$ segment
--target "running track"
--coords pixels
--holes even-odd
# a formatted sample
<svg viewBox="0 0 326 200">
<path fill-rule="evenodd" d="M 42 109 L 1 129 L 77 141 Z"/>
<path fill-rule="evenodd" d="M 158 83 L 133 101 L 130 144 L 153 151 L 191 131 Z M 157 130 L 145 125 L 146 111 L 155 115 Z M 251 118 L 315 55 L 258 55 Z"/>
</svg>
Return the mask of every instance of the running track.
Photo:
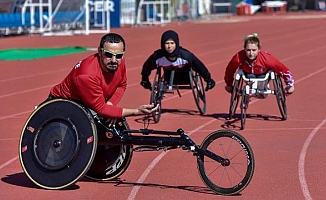
<svg viewBox="0 0 326 200">
<path fill-rule="evenodd" d="M 326 22 L 326 15 L 322 13 L 298 13 L 290 15 L 262 15 L 242 17 L 216 17 L 210 20 L 175 23 L 160 27 L 140 27 L 115 29 L 111 31 L 122 34 L 127 42 L 128 89 L 120 105 L 128 107 L 136 107 L 149 101 L 149 91 L 145 91 L 139 86 L 141 65 L 150 53 L 160 46 L 160 35 L 164 30 L 173 29 L 179 32 L 181 45 L 192 51 L 207 65 L 217 83 L 216 88 L 207 93 L 208 107 L 206 116 L 199 116 L 190 91 L 185 91 L 180 99 L 177 94 L 167 96 L 163 102 L 164 113 L 159 124 L 151 124 L 150 129 L 175 130 L 181 127 L 199 144 L 207 134 L 214 130 L 228 128 L 238 131 L 249 141 L 253 149 L 256 161 L 255 174 L 250 184 L 240 195 L 229 197 L 215 195 L 204 186 L 197 172 L 196 161 L 192 154 L 181 150 L 135 153 L 128 169 L 117 181 L 102 183 L 89 181 L 85 177 L 67 190 L 51 191 L 38 188 L 26 177 L 21 168 L 18 157 L 18 148 L 21 129 L 35 105 L 44 100 L 52 86 L 61 80 L 68 73 L 75 63 L 89 54 L 85 53 L 28 61 L 6 62 L 0 60 L 0 151 L 0 199 L 126 199 L 130 200 L 165 199 L 242 199 L 246 200 L 261 199 L 269 200 L 280 199 L 311 199 L 325 199 L 326 193 L 323 187 L 326 183 L 325 169 L 326 143 L 325 131 L 326 125 L 325 89 L 326 65 Z M 249 116 L 245 130 L 239 131 L 240 122 L 236 120 L 229 121 L 225 119 L 229 104 L 229 96 L 224 90 L 223 75 L 225 67 L 233 54 L 242 47 L 242 37 L 253 32 L 259 33 L 263 48 L 276 56 L 292 70 L 296 81 L 296 91 L 288 100 L 288 121 L 279 121 L 279 114 L 274 96 L 271 96 L 264 100 L 253 100 L 248 110 Z M 69 36 L 51 37 L 29 36 L 0 39 L 0 49 L 19 47 L 45 47 L 76 46 L 97 47 L 101 35 L 91 35 L 89 36 Z M 138 122 L 137 118 L 130 117 L 128 121 L 132 129 L 142 128 L 143 124 Z"/>
</svg>

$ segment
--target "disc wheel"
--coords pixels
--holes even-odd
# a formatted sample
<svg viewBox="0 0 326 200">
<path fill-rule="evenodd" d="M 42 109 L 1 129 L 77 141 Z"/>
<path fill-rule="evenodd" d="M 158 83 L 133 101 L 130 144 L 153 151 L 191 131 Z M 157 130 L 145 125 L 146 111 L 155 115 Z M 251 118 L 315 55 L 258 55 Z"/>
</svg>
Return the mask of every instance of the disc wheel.
<svg viewBox="0 0 326 200">
<path fill-rule="evenodd" d="M 229 195 L 238 194 L 247 187 L 253 177 L 255 164 L 254 155 L 251 147 L 246 139 L 237 132 L 230 130 L 220 130 L 211 133 L 205 138 L 200 146 L 201 149 L 209 151 L 226 159 L 225 162 L 220 163 L 201 154 L 197 155 L 197 167 L 201 178 L 206 185 L 213 191 L 218 194 L 225 195 Z"/>
<path fill-rule="evenodd" d="M 276 99 L 280 113 L 282 117 L 282 120 L 286 120 L 287 118 L 287 110 L 286 101 L 286 97 L 282 81 L 280 77 L 278 76 L 276 76 L 274 80 L 274 84 L 275 92 Z"/>
<path fill-rule="evenodd" d="M 20 140 L 19 151 L 20 162 L 23 170 L 31 181 L 40 187 L 48 189 L 60 189 L 65 188 L 73 184 L 86 174 L 94 159 L 97 146 L 97 133 L 92 116 L 88 110 L 80 104 L 69 100 L 59 99 L 53 99 L 41 104 L 30 116 L 23 128 Z"/>
<path fill-rule="evenodd" d="M 198 73 L 196 73 L 191 70 L 189 71 L 190 83 L 194 99 L 197 107 L 201 115 L 206 113 L 206 98 L 205 94 L 204 85 L 202 77 L 200 77 Z"/>
</svg>

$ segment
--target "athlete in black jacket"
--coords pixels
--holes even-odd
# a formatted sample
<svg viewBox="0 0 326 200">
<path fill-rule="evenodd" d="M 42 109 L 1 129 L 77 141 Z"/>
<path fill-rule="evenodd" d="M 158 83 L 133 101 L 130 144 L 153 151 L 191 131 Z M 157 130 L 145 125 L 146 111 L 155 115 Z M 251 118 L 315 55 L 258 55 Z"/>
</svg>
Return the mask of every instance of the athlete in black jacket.
<svg viewBox="0 0 326 200">
<path fill-rule="evenodd" d="M 207 91 L 211 89 L 215 86 L 215 81 L 211 78 L 211 74 L 203 63 L 192 53 L 188 50 L 180 46 L 179 45 L 179 40 L 178 35 L 175 31 L 169 30 L 162 34 L 161 41 L 161 49 L 156 50 L 145 62 L 142 69 L 141 73 L 142 77 L 141 85 L 146 89 L 151 89 L 151 84 L 149 80 L 150 75 L 152 70 L 157 69 L 158 65 L 164 69 L 177 69 L 181 68 L 190 67 L 202 77 L 207 84 L 205 90 Z"/>
</svg>

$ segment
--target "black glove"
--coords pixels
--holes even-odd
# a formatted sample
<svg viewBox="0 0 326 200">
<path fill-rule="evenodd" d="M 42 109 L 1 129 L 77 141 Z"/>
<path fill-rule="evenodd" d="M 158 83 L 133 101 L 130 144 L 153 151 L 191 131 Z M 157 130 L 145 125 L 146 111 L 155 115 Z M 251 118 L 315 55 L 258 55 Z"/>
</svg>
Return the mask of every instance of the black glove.
<svg viewBox="0 0 326 200">
<path fill-rule="evenodd" d="M 205 91 L 211 90 L 211 89 L 215 87 L 215 81 L 212 79 L 211 79 L 207 81 L 207 85 L 205 89 Z"/>
<path fill-rule="evenodd" d="M 145 80 L 143 79 L 140 83 L 140 85 L 144 87 L 146 89 L 147 89 L 151 90 L 152 89 L 151 84 L 149 80 Z"/>
</svg>

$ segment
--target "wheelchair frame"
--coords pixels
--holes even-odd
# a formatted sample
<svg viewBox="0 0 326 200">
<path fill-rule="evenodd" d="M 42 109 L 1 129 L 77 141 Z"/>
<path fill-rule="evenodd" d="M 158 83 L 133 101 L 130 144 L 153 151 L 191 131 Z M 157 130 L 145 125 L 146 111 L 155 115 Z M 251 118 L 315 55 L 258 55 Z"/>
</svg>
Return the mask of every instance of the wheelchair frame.
<svg viewBox="0 0 326 200">
<path fill-rule="evenodd" d="M 159 104 L 159 108 L 157 112 L 152 115 L 155 123 L 158 123 L 161 117 L 162 107 L 162 101 L 166 93 L 173 93 L 175 88 L 180 98 L 181 94 L 179 89 L 187 89 L 186 85 L 178 85 L 174 84 L 174 80 L 175 70 L 179 69 L 164 69 L 171 71 L 169 80 L 167 82 L 164 78 L 164 70 L 160 65 L 157 69 L 152 85 L 150 100 L 150 103 L 153 103 L 155 105 Z M 200 114 L 206 114 L 206 99 L 203 80 L 199 75 L 199 74 L 195 72 L 190 68 L 189 71 L 189 79 L 190 83 L 189 83 L 195 102 Z"/>
<path fill-rule="evenodd" d="M 265 95 L 272 94 L 276 96 L 277 104 L 283 121 L 287 119 L 286 95 L 283 87 L 283 83 L 280 77 L 275 74 L 276 73 L 271 70 L 267 72 L 264 78 L 247 78 L 242 69 L 239 69 L 236 75 L 233 86 L 233 90 L 231 96 L 229 112 L 229 117 L 230 119 L 234 117 L 236 109 L 240 99 L 240 111 L 241 111 L 240 115 L 241 125 L 240 129 L 243 130 L 246 122 L 247 110 L 249 106 L 250 99 L 253 97 L 257 97 L 257 95 Z M 273 81 L 273 86 L 274 86 L 273 90 L 269 89 L 265 90 L 261 90 L 257 87 L 259 82 L 266 82 Z M 268 83 L 266 86 L 270 84 Z"/>
<path fill-rule="evenodd" d="M 21 134 L 19 155 L 22 168 L 31 181 L 43 189 L 63 189 L 73 184 L 85 175 L 94 180 L 111 180 L 120 176 L 129 166 L 133 152 L 168 150 L 180 148 L 187 151 L 191 151 L 197 159 L 197 167 L 200 177 L 207 187 L 217 194 L 226 195 L 236 194 L 245 189 L 253 177 L 255 162 L 253 152 L 247 140 L 237 132 L 230 130 L 221 130 L 215 131 L 206 136 L 201 145 L 197 145 L 181 128 L 176 131 L 165 131 L 148 129 L 130 130 L 126 118 L 118 119 L 113 126 L 108 126 L 104 119 L 95 115 L 85 106 L 67 99 L 52 99 L 38 106 L 26 122 Z M 85 132 L 84 128 L 94 131 Z"/>
</svg>

